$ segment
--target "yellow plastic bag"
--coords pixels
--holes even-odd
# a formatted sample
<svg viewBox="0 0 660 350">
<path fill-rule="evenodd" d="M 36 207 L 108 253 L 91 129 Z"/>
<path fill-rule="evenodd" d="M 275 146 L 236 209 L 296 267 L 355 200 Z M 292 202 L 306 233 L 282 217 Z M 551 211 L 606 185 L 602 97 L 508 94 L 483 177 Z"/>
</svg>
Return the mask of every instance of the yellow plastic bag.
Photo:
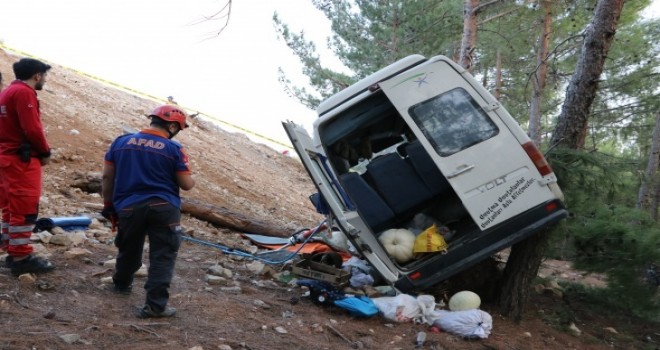
<svg viewBox="0 0 660 350">
<path fill-rule="evenodd" d="M 448 245 L 444 239 L 443 236 L 438 233 L 438 229 L 434 223 L 433 225 L 424 231 L 416 237 L 413 249 L 414 254 L 422 253 L 447 252 Z"/>
</svg>

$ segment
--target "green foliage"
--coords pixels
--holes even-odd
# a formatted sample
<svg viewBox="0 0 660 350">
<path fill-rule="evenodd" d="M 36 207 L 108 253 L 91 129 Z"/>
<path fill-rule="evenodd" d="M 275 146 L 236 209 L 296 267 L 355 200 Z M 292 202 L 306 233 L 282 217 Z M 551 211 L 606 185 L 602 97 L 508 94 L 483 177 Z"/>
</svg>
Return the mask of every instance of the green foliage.
<svg viewBox="0 0 660 350">
<path fill-rule="evenodd" d="M 422 0 L 402 2 L 398 1 L 336 1 L 327 6 L 319 7 L 332 22 L 333 35 L 329 44 L 344 65 L 357 74 L 355 78 L 361 78 L 399 59 L 412 54 L 434 55 L 443 51 L 451 53 L 451 44 L 456 38 L 460 38 L 460 31 L 462 19 L 459 15 L 463 6 L 457 7 L 458 3 L 453 1 L 434 1 Z"/>
<path fill-rule="evenodd" d="M 410 54 L 422 54 L 429 57 L 442 53 L 451 56 L 456 42 L 460 42 L 462 27 L 462 2 L 457 0 L 447 1 L 420 0 L 408 1 L 357 0 L 353 1 L 325 1 L 315 0 L 314 4 L 330 20 L 333 33 L 327 44 L 329 48 L 351 73 L 340 73 L 323 66 L 317 51 L 316 44 L 306 39 L 304 31 L 294 32 L 275 14 L 273 18 L 278 34 L 299 58 L 303 66 L 303 74 L 308 77 L 310 90 L 304 87 L 294 86 L 282 70 L 279 78 L 288 93 L 310 108 L 315 108 L 321 100 L 339 91 L 360 79 Z"/>
<path fill-rule="evenodd" d="M 652 266 L 660 264 L 660 227 L 644 213 L 636 209 L 592 202 L 589 208 L 584 207 L 578 208 L 564 226 L 573 238 L 575 253 L 573 264 L 575 268 L 589 272 L 606 274 L 608 286 L 602 293 L 601 298 L 624 309 L 628 309 L 635 315 L 648 318 L 658 317 L 660 313 L 660 289 L 647 273 Z"/>
<path fill-rule="evenodd" d="M 565 202 L 571 214 L 569 218 L 559 224 L 552 234 L 550 244 L 546 251 L 546 256 L 564 260 L 573 260 L 577 254 L 575 246 L 575 223 L 574 218 L 590 215 L 591 202 L 618 203 L 626 203 L 633 197 L 633 189 L 638 187 L 629 165 L 621 166 L 617 159 L 600 152 L 587 152 L 583 150 L 559 149 L 554 149 L 547 152 L 546 156 L 558 178 L 559 184 L 565 195 Z M 634 207 L 634 202 L 629 204 Z"/>
<path fill-rule="evenodd" d="M 570 206 L 576 203 L 598 197 L 603 197 L 611 200 L 616 194 L 618 189 L 623 185 L 621 172 L 625 172 L 626 168 L 622 168 L 617 165 L 610 162 L 611 158 L 602 153 L 596 152 L 587 152 L 583 150 L 559 149 L 552 149 L 546 156 L 558 178 L 559 184 L 562 189 L 567 195 L 567 204 Z"/>
<path fill-rule="evenodd" d="M 538 39 L 541 32 L 544 12 L 537 3 L 535 6 L 525 7 L 516 12 L 516 16 L 509 15 L 499 20 L 498 27 L 490 29 L 489 32 L 504 33 L 510 43 L 509 50 L 504 51 L 503 62 L 505 78 L 501 101 L 520 124 L 524 125 L 528 122 L 530 98 L 532 91 L 532 80 L 538 68 Z M 583 37 L 583 30 L 593 15 L 593 4 L 588 0 L 575 0 L 566 2 L 552 2 L 552 11 L 557 14 L 552 18 L 548 57 L 544 60 L 548 66 L 545 87 L 542 93 L 543 134 L 552 131 L 554 119 L 560 112 L 565 87 L 575 68 Z M 484 34 L 480 43 L 484 50 L 492 51 L 495 47 L 490 44 L 493 40 L 492 35 L 486 39 Z M 484 52 L 484 60 L 493 61 Z M 503 46 L 496 46 L 502 52 Z M 489 29 L 486 24 L 483 29 Z"/>
<path fill-rule="evenodd" d="M 561 254 L 561 258 L 572 258 L 575 268 L 589 272 L 603 273 L 607 275 L 608 285 L 603 298 L 630 310 L 635 315 L 649 318 L 660 314 L 660 290 L 646 277 L 647 269 L 654 264 L 660 266 L 660 224 L 652 220 L 648 214 L 634 208 L 635 191 L 638 187 L 634 169 L 634 162 L 625 162 L 602 153 L 560 149 L 551 151 L 548 156 L 564 190 L 571 215 L 553 234 L 551 246 L 548 252 L 552 254 Z"/>
<path fill-rule="evenodd" d="M 611 140 L 616 143 L 619 151 L 632 150 L 641 156 L 646 156 L 655 120 L 655 112 L 660 110 L 660 84 L 660 72 L 657 68 L 660 64 L 660 47 L 657 43 L 660 36 L 660 20 L 642 22 L 638 21 L 621 26 L 618 30 L 609 54 L 603 81 L 601 82 L 598 97 L 594 105 L 591 119 L 591 141 L 596 147 L 604 141 Z"/>
<path fill-rule="evenodd" d="M 289 95 L 298 99 L 301 103 L 310 108 L 315 108 L 320 102 L 322 98 L 329 96 L 337 92 L 353 83 L 354 79 L 349 76 L 323 67 L 316 51 L 316 47 L 314 43 L 309 41 L 305 38 L 304 32 L 296 33 L 291 32 L 288 26 L 280 21 L 276 13 L 273 18 L 279 31 L 280 35 L 299 58 L 303 65 L 303 72 L 310 80 L 310 84 L 318 93 L 310 92 L 304 87 L 294 86 L 280 68 L 279 80 L 284 86 Z"/>
<path fill-rule="evenodd" d="M 309 80 L 305 86 L 295 86 L 284 72 L 280 70 L 280 80 L 288 93 L 310 108 L 315 108 L 320 101 L 373 72 L 407 55 L 417 53 L 430 57 L 440 54 L 455 58 L 462 37 L 463 0 L 410 0 L 347 0 L 343 1 L 313 0 L 314 4 L 330 21 L 333 34 L 325 43 L 347 70 L 340 72 L 323 65 L 315 43 L 307 40 L 304 31 L 294 32 L 274 14 L 274 21 L 279 35 L 299 58 L 303 66 L 303 73 Z M 625 5 L 599 86 L 600 90 L 592 108 L 588 144 L 595 150 L 607 145 L 617 148 L 615 154 L 633 149 L 640 157 L 647 149 L 654 114 L 660 107 L 658 78 L 660 62 L 660 22 L 656 19 L 642 22 L 639 17 L 641 10 L 649 4 L 649 0 L 628 0 Z M 528 120 L 532 78 L 537 68 L 537 44 L 544 12 L 538 2 L 501 1 L 483 3 L 478 15 L 478 41 L 472 53 L 473 71 L 492 92 L 495 87 L 496 60 L 499 52 L 502 62 L 503 83 L 500 100 L 519 123 L 525 125 Z M 555 117 L 559 114 L 567 82 L 574 71 L 583 42 L 585 30 L 593 18 L 596 0 L 569 0 L 552 3 L 553 14 L 549 53 L 546 61 L 549 66 L 542 102 L 543 132 L 547 137 L 554 127 Z"/>
<path fill-rule="evenodd" d="M 640 312 L 631 312 L 627 305 L 621 302 L 620 296 L 615 294 L 610 290 L 596 287 L 591 287 L 578 283 L 564 282 L 560 283 L 563 293 L 563 298 L 566 303 L 564 308 L 559 308 L 546 319 L 556 325 L 562 325 L 579 320 L 579 316 L 571 306 L 572 301 L 578 301 L 582 304 L 588 305 L 589 310 L 593 313 L 597 313 L 611 317 L 627 319 L 628 322 L 619 322 L 620 324 L 641 322 L 648 321 L 656 322 L 660 320 L 660 316 L 652 310 Z"/>
</svg>

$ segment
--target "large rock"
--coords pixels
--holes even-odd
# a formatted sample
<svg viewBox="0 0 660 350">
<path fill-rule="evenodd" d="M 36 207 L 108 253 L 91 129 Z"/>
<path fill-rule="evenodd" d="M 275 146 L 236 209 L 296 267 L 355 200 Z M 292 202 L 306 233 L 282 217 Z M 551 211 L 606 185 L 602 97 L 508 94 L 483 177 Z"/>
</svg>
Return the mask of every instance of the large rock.
<svg viewBox="0 0 660 350">
<path fill-rule="evenodd" d="M 92 254 L 89 250 L 82 248 L 74 247 L 64 252 L 64 257 L 68 259 L 72 259 L 77 258 L 84 256 L 90 255 Z"/>
<path fill-rule="evenodd" d="M 87 238 L 84 231 L 76 231 L 66 232 L 59 234 L 54 234 L 50 239 L 49 243 L 52 244 L 64 246 L 78 246 L 82 244 Z"/>
</svg>

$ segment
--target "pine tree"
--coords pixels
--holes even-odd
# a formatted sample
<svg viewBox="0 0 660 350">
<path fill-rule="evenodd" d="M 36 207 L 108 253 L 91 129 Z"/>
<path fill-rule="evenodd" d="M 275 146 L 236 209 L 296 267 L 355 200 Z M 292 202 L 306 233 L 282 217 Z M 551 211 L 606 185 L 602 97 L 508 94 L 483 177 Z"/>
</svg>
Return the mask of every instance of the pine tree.
<svg viewBox="0 0 660 350">
<path fill-rule="evenodd" d="M 566 101 L 563 106 L 552 140 L 553 145 L 557 145 L 572 149 L 578 149 L 583 147 L 586 134 L 586 127 L 590 108 L 594 100 L 598 85 L 598 80 L 602 72 L 609 49 L 614 36 L 622 9 L 624 0 L 599 0 L 592 23 L 586 33 L 585 41 L 576 70 L 566 92 Z M 528 287 L 537 274 L 551 230 L 546 230 L 513 246 L 506 267 L 502 289 L 511 293 L 500 293 L 499 303 L 501 311 L 519 321 L 528 297 Z"/>
</svg>

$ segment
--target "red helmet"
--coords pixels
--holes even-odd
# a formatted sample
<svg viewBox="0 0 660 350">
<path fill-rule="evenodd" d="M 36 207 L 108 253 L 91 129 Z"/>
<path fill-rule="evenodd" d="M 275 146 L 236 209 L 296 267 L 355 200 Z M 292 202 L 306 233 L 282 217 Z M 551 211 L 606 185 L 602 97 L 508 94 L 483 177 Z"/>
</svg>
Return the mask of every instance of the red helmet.
<svg viewBox="0 0 660 350">
<path fill-rule="evenodd" d="M 186 122 L 186 113 L 180 110 L 177 106 L 169 105 L 163 105 L 158 107 L 153 110 L 150 116 L 154 116 L 166 121 L 171 122 L 177 122 L 179 125 L 181 130 L 189 126 Z"/>
</svg>

